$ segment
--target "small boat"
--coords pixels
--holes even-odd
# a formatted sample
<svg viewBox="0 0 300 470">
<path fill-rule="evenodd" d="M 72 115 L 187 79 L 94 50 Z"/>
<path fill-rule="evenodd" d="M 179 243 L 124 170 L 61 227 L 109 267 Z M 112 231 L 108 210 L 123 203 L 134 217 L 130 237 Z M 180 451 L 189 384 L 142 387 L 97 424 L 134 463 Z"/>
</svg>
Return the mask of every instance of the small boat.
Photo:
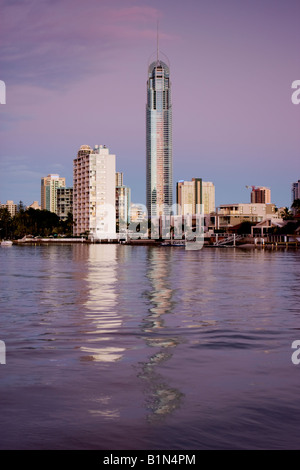
<svg viewBox="0 0 300 470">
<path fill-rule="evenodd" d="M 14 243 L 10 240 L 5 240 L 1 242 L 1 246 L 12 246 L 13 244 Z"/>
</svg>

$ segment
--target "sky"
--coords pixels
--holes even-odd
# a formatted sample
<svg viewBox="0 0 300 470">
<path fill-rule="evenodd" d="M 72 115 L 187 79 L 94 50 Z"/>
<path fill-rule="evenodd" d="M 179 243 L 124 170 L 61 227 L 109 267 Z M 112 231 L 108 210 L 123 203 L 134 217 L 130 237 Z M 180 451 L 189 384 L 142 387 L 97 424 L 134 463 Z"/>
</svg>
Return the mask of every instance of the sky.
<svg viewBox="0 0 300 470">
<path fill-rule="evenodd" d="M 22 201 L 27 205 L 40 198 L 41 178 L 53 172 L 66 177 L 67 186 L 72 186 L 73 161 L 81 145 L 105 144 L 116 157 L 116 170 L 124 172 L 124 184 L 131 186 L 132 202 L 145 204 L 146 180 L 146 161 L 145 114 L 147 71 L 151 55 L 156 51 L 157 22 L 159 22 L 159 49 L 169 57 L 172 89 L 173 129 L 173 169 L 174 191 L 177 180 L 189 180 L 194 177 L 213 182 L 216 188 L 216 205 L 250 201 L 250 191 L 246 186 L 266 186 L 270 188 L 272 200 L 278 207 L 291 205 L 291 183 L 300 179 L 300 106 L 292 103 L 292 82 L 300 79 L 300 0 L 98 0 L 97 0 L 0 0 L 0 79 L 6 83 L 6 104 L 0 104 L 0 201 Z"/>
</svg>

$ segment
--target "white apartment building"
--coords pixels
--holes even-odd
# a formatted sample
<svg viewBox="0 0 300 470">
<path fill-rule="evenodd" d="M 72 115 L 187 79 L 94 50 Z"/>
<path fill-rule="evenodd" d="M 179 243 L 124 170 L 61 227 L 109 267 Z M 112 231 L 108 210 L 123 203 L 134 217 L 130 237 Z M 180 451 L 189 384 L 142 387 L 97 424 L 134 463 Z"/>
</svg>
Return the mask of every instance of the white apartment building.
<svg viewBox="0 0 300 470">
<path fill-rule="evenodd" d="M 102 145 L 96 145 L 93 150 L 89 145 L 82 145 L 79 150 L 73 166 L 73 201 L 74 235 L 78 236 L 84 233 L 88 234 L 90 238 L 94 240 L 101 239 L 111 239 L 116 238 L 116 217 L 115 202 L 116 156 L 109 153 L 109 149 Z"/>
</svg>

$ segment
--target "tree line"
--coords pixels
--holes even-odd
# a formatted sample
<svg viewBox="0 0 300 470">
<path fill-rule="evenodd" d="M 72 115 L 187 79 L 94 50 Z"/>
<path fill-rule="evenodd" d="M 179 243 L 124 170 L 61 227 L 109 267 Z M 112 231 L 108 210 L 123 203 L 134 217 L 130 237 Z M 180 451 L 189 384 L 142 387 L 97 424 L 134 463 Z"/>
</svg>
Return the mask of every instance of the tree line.
<svg viewBox="0 0 300 470">
<path fill-rule="evenodd" d="M 30 235 L 34 237 L 38 236 L 42 237 L 55 236 L 72 236 L 73 226 L 73 217 L 71 213 L 69 213 L 66 220 L 62 220 L 54 213 L 47 210 L 42 210 L 30 208 L 26 209 L 21 200 L 17 209 L 16 215 L 12 217 L 7 208 L 0 208 L 0 239 L 19 239 Z"/>
</svg>

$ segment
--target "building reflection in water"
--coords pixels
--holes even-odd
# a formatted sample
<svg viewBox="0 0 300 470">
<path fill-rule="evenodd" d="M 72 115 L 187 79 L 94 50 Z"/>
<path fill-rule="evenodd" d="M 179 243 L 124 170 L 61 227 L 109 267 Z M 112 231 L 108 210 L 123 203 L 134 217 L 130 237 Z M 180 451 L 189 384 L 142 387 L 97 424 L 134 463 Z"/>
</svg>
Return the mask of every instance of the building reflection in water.
<svg viewBox="0 0 300 470">
<path fill-rule="evenodd" d="M 138 377 L 146 381 L 147 407 L 150 411 L 146 419 L 151 422 L 169 415 L 179 407 L 184 395 L 178 390 L 169 386 L 166 380 L 158 371 L 159 366 L 163 364 L 173 356 L 174 349 L 180 342 L 179 338 L 173 334 L 169 335 L 166 323 L 167 315 L 172 313 L 173 307 L 173 291 L 171 285 L 172 250 L 153 248 L 149 248 L 147 256 L 147 271 L 146 276 L 150 287 L 147 293 L 148 300 L 150 305 L 148 314 L 144 320 L 142 327 L 143 337 L 148 347 L 158 350 L 151 355 L 147 361 L 141 364 L 141 370 Z"/>
<path fill-rule="evenodd" d="M 77 265 L 78 288 L 80 289 L 79 302 L 81 308 L 80 333 L 81 343 L 79 347 L 81 362 L 95 362 L 98 379 L 102 372 L 106 374 L 107 370 L 111 368 L 112 364 L 122 359 L 125 349 L 119 346 L 116 339 L 119 331 L 122 326 L 122 320 L 118 313 L 117 277 L 117 245 L 97 245 L 78 245 L 74 247 L 74 254 Z M 119 420 L 120 414 L 119 406 L 113 402 L 111 390 L 104 385 L 96 392 L 86 398 L 87 406 L 89 414 L 98 420 L 111 421 Z"/>
<path fill-rule="evenodd" d="M 83 304 L 84 308 L 85 324 L 88 328 L 85 332 L 84 342 L 88 344 L 80 347 L 81 351 L 85 353 L 82 359 L 104 362 L 112 362 L 122 359 L 124 348 L 117 346 L 112 335 L 122 327 L 122 320 L 118 313 L 116 288 L 117 278 L 117 272 L 116 245 L 90 245 L 88 261 L 85 279 L 86 285 L 86 298 Z"/>
</svg>

